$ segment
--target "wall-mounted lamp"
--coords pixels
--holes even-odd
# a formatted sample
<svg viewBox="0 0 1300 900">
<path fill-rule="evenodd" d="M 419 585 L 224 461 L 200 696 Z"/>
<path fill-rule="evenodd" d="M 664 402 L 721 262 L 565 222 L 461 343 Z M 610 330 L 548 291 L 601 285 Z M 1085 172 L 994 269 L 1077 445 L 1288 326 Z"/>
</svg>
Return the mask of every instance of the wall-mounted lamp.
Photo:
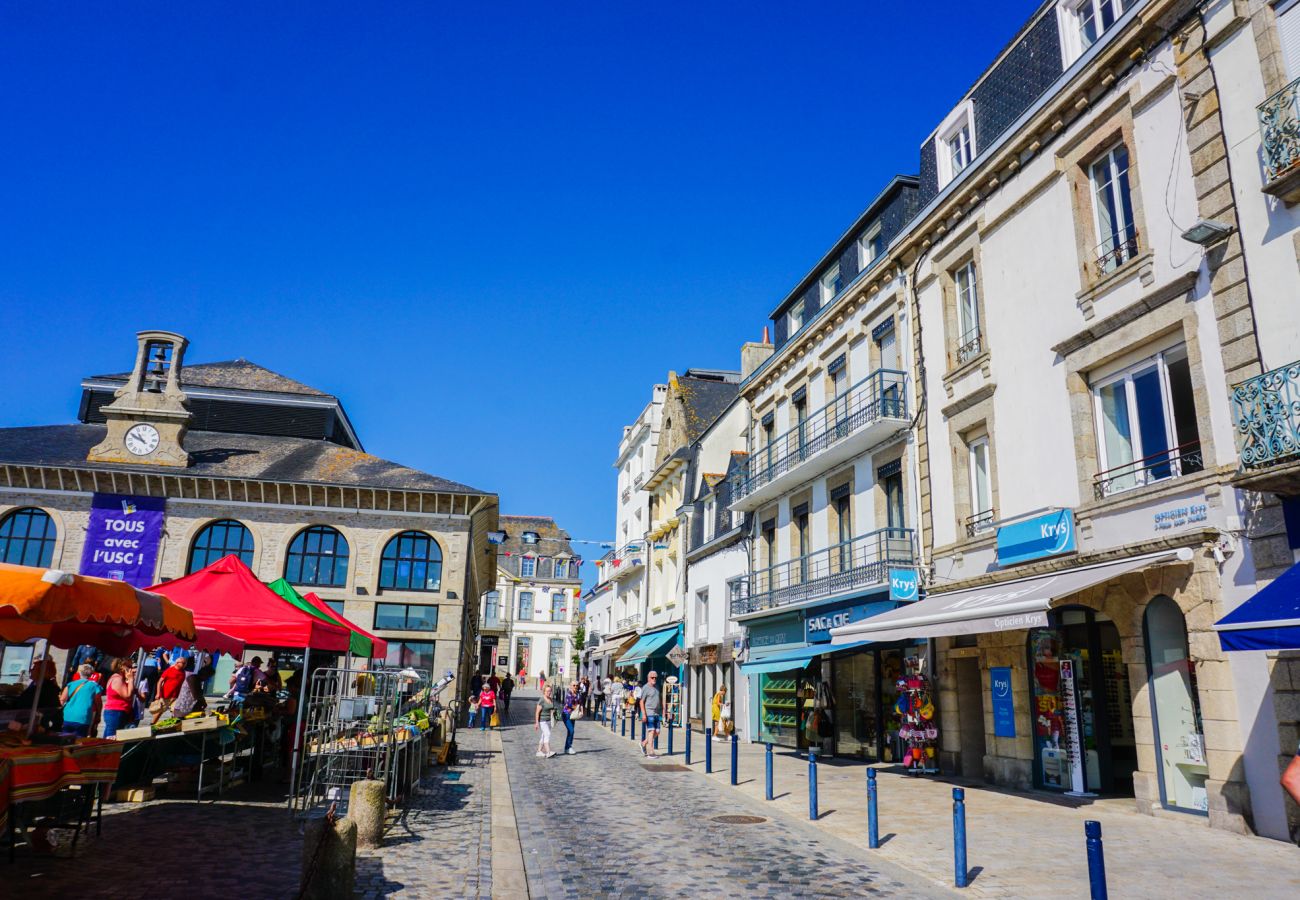
<svg viewBox="0 0 1300 900">
<path fill-rule="evenodd" d="M 1213 220 L 1201 219 L 1181 234 L 1184 240 L 1206 247 L 1210 246 L 1228 237 L 1233 230 L 1232 226 Z"/>
</svg>

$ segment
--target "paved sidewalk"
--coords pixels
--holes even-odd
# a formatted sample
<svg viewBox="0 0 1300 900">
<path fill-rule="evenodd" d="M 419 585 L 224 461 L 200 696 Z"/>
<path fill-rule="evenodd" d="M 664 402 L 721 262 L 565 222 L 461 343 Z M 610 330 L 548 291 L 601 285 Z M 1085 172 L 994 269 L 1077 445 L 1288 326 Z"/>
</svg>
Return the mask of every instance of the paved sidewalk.
<svg viewBox="0 0 1300 900">
<path fill-rule="evenodd" d="M 1012 793 L 961 779 L 916 779 L 888 766 L 878 770 L 880 847 L 869 858 L 888 860 L 926 877 L 935 885 L 953 885 L 952 786 L 966 787 L 968 862 L 974 878 L 965 894 L 992 897 L 1088 897 L 1088 882 L 1083 826 L 1085 818 L 1102 822 L 1109 893 L 1116 898 L 1300 897 L 1300 850 L 1292 844 L 1209 829 L 1202 818 L 1175 813 L 1147 816 L 1136 813 L 1130 800 L 1110 799 L 1084 803 L 1050 795 Z M 738 793 L 783 818 L 808 822 L 808 761 L 788 751 L 774 753 L 774 801 L 764 801 L 764 746 L 740 743 L 738 786 L 730 786 L 730 746 L 714 742 L 714 774 L 704 774 L 704 735 L 696 731 L 692 739 L 692 772 L 721 791 Z M 819 829 L 865 850 L 867 833 L 865 765 L 830 759 L 818 765 Z M 683 762 L 684 734 L 675 735 L 676 762 Z M 626 755 L 637 751 L 630 738 L 622 738 Z"/>
<path fill-rule="evenodd" d="M 577 722 L 576 755 L 538 759 L 532 721 L 534 695 L 516 693 L 510 721 L 501 733 L 531 900 L 602 897 L 677 900 L 684 897 L 791 898 L 838 898 L 868 896 L 931 897 L 948 893 L 885 860 L 874 859 L 835 836 L 794 820 L 774 819 L 755 802 L 740 794 L 725 794 L 670 760 L 646 761 L 628 738 L 618 738 L 592 721 Z M 718 816 L 748 816 L 757 821 L 746 823 L 719 822 Z M 551 743 L 554 750 L 562 748 L 564 729 L 560 725 Z"/>
</svg>

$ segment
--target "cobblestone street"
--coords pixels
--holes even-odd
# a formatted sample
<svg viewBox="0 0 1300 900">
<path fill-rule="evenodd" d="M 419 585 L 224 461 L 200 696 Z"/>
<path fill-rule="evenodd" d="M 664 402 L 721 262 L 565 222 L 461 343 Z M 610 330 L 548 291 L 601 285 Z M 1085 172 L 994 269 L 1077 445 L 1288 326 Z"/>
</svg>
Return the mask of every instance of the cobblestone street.
<svg viewBox="0 0 1300 900">
<path fill-rule="evenodd" d="M 737 793 L 728 794 L 697 775 L 680 769 L 681 757 L 644 760 L 632 739 L 615 735 L 591 721 L 577 722 L 576 755 L 536 759 L 536 736 L 531 724 L 532 696 L 516 696 L 509 726 L 502 735 L 530 896 L 534 900 L 576 897 L 660 898 L 719 895 L 738 897 L 939 896 L 930 883 L 893 865 L 866 859 L 863 852 L 840 840 L 793 821 L 770 819 L 760 806 Z M 761 816 L 759 824 L 723 824 L 716 816 Z M 557 751 L 562 747 L 564 730 L 559 726 L 551 744 Z"/>
</svg>

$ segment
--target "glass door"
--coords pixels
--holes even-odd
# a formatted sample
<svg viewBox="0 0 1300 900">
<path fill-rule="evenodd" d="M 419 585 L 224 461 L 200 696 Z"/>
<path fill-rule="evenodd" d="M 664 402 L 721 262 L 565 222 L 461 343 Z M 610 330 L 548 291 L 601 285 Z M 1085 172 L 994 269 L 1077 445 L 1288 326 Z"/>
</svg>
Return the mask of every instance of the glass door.
<svg viewBox="0 0 1300 900">
<path fill-rule="evenodd" d="M 876 654 L 869 650 L 833 660 L 833 675 L 836 725 L 836 755 L 855 755 L 872 762 L 878 761 L 879 725 L 879 689 L 876 666 Z"/>
<path fill-rule="evenodd" d="M 1161 595 L 1150 601 L 1144 619 L 1151 702 L 1155 727 L 1154 735 L 1159 769 L 1162 803 L 1168 808 L 1203 814 L 1208 814 L 1208 799 L 1205 785 L 1208 773 L 1194 667 L 1190 663 L 1184 617 L 1176 602 Z"/>
</svg>

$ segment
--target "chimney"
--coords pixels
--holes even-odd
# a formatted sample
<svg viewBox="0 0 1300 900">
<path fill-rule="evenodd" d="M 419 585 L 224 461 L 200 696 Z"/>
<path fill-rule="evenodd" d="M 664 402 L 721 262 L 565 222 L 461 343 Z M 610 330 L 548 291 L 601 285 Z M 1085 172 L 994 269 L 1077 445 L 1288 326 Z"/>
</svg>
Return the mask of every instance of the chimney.
<svg viewBox="0 0 1300 900">
<path fill-rule="evenodd" d="M 773 347 L 770 341 L 768 326 L 764 326 L 762 342 L 745 342 L 741 348 L 741 377 L 742 381 L 747 378 L 765 362 L 773 354 Z"/>
</svg>

